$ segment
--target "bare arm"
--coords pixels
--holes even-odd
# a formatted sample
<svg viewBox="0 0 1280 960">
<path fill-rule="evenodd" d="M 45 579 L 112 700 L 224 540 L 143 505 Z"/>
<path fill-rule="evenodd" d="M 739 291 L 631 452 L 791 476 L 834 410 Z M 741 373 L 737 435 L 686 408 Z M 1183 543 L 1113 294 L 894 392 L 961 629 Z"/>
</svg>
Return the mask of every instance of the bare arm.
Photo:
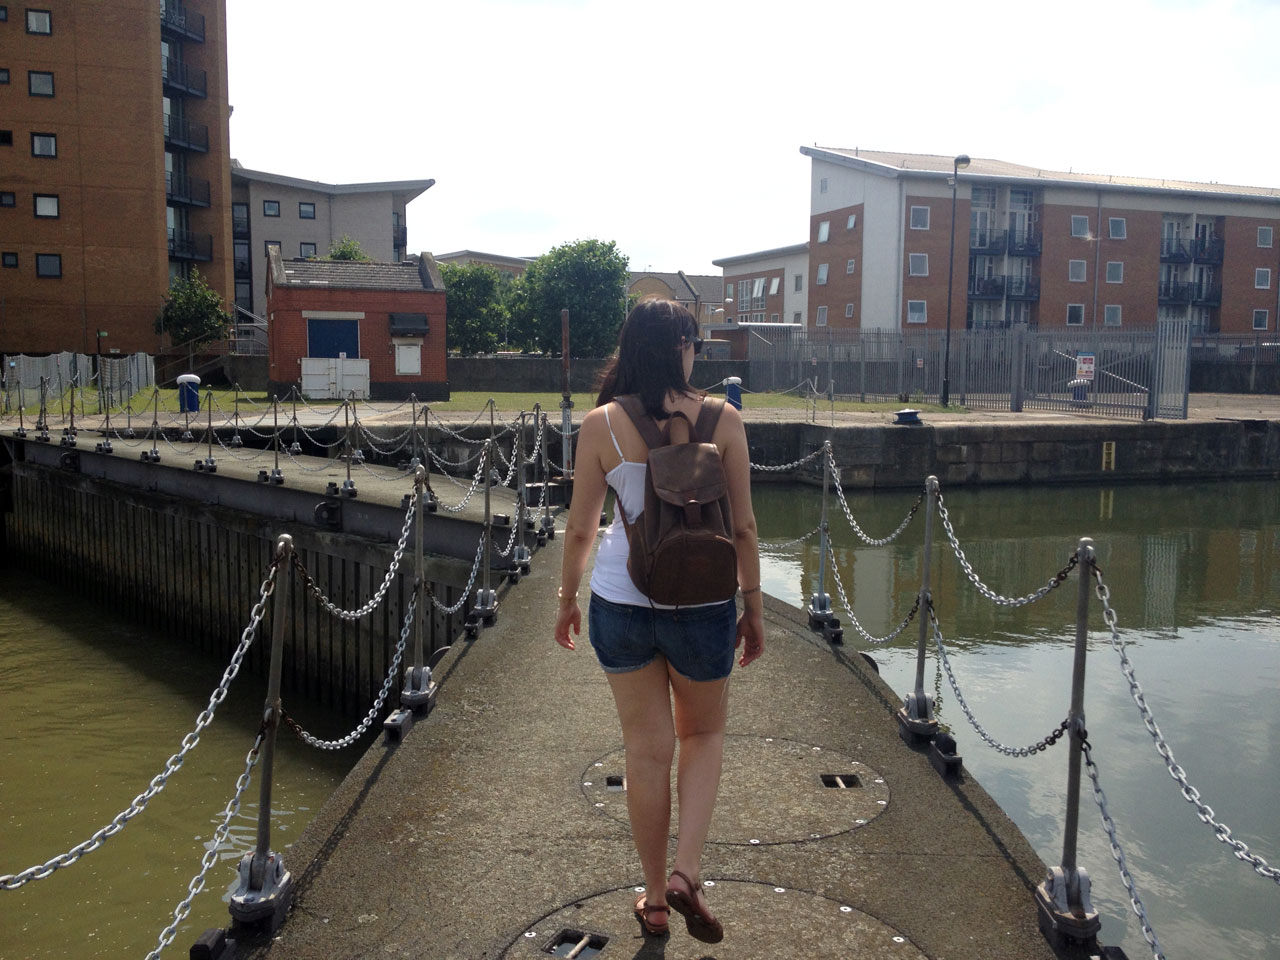
<svg viewBox="0 0 1280 960">
<path fill-rule="evenodd" d="M 738 569 L 738 578 L 743 597 L 744 611 L 738 622 L 738 642 L 747 641 L 739 664 L 744 666 L 762 654 L 764 641 L 763 622 L 763 596 L 760 588 L 761 580 L 757 528 L 751 500 L 749 447 L 740 413 L 730 405 L 726 405 L 716 432 L 728 480 Z"/>
<path fill-rule="evenodd" d="M 581 614 L 577 601 L 577 595 L 591 549 L 597 535 L 600 514 L 606 495 L 605 473 L 601 461 L 601 454 L 608 442 L 608 434 L 602 411 L 596 408 L 587 414 L 579 431 L 572 501 L 564 538 L 559 608 L 555 631 L 555 640 L 568 649 L 575 649 L 570 630 L 577 636 L 581 627 Z"/>
</svg>

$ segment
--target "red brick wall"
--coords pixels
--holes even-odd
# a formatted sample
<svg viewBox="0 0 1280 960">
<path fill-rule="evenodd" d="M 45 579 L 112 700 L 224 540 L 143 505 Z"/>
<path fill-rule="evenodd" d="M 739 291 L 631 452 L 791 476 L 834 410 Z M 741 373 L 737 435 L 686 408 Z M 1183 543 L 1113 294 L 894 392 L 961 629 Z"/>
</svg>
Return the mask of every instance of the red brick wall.
<svg viewBox="0 0 1280 960">
<path fill-rule="evenodd" d="M 851 206 L 811 216 L 808 321 L 811 326 L 816 322 L 817 307 L 828 306 L 828 327 L 836 328 L 857 329 L 861 324 L 861 305 L 863 230 L 863 204 Z M 819 263 L 828 263 L 828 283 L 822 287 L 817 284 L 817 271 Z M 818 243 L 819 226 L 822 221 L 829 221 L 828 241 Z M 850 302 L 854 305 L 854 317 L 845 317 L 846 307 Z M 855 261 L 854 274 L 847 273 L 847 264 L 850 259 Z M 847 228 L 849 215 L 857 217 L 853 230 Z"/>
<path fill-rule="evenodd" d="M 782 268 L 767 270 L 755 269 L 742 273 L 726 273 L 725 284 L 734 283 L 733 304 L 725 303 L 725 319 L 733 318 L 739 322 L 749 322 L 752 314 L 764 312 L 763 322 L 772 322 L 775 314 L 778 322 L 787 322 L 783 310 L 786 276 Z M 749 310 L 742 313 L 738 312 L 739 282 L 748 282 L 761 277 L 765 278 L 765 306 L 763 310 Z M 774 278 L 778 279 L 778 293 L 769 295 Z"/>
<path fill-rule="evenodd" d="M 1225 333 L 1252 333 L 1253 312 L 1256 308 L 1268 310 L 1268 332 L 1277 333 L 1277 286 L 1280 282 L 1280 219 L 1229 217 L 1223 218 L 1224 262 L 1222 268 L 1223 298 L 1220 313 L 1220 332 Z M 1255 272 L 1257 268 L 1271 268 L 1271 289 L 1255 289 Z M 1272 247 L 1264 248 L 1257 247 L 1257 229 L 1266 226 L 1272 227 Z"/>
<path fill-rule="evenodd" d="M 903 329 L 946 329 L 948 275 L 947 256 L 951 241 L 951 199 L 907 195 L 903 212 L 902 301 L 900 324 Z M 955 240 L 951 305 L 952 311 L 952 329 L 963 329 L 966 316 L 970 207 L 968 199 L 960 198 L 957 202 L 955 214 Z M 927 324 L 908 324 L 907 320 L 907 300 L 927 300 Z M 926 230 L 910 229 L 910 209 L 913 205 L 930 207 L 930 227 Z M 928 254 L 929 275 L 924 277 L 909 276 L 911 252 Z"/>
<path fill-rule="evenodd" d="M 1094 324 L 1093 310 L 1096 245 L 1099 230 L 1097 205 L 1073 205 L 1045 204 L 1042 209 L 1041 225 L 1043 244 L 1040 261 L 1041 293 L 1039 316 L 1039 327 L 1066 327 L 1067 305 L 1074 303 L 1083 304 L 1083 326 L 1088 327 Z M 1071 237 L 1071 216 L 1088 216 L 1089 239 Z M 1069 263 L 1072 259 L 1086 262 L 1086 280 L 1082 283 L 1069 281 Z M 1103 283 L 1098 283 L 1098 325 L 1102 324 Z M 1150 288 L 1150 303 L 1155 303 L 1155 283 Z M 1156 243 L 1157 275 L 1159 246 L 1157 239 Z M 1099 269 L 1106 269 L 1102 261 Z"/>
</svg>

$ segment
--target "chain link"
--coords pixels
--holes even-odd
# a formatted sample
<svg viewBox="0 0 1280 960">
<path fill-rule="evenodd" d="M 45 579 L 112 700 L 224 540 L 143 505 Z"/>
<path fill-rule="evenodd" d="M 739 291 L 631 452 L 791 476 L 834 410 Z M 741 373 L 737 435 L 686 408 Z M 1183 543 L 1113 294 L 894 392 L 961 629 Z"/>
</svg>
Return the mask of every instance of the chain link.
<svg viewBox="0 0 1280 960">
<path fill-rule="evenodd" d="M 918 612 L 919 606 L 919 598 L 918 594 L 911 610 L 901 623 L 889 634 L 883 637 L 875 637 L 865 630 L 854 614 L 841 579 L 832 544 L 828 541 L 827 547 L 830 560 L 831 568 L 838 593 L 847 615 L 855 631 L 869 643 L 877 645 L 885 644 L 893 640 L 901 634 L 912 621 Z"/>
<path fill-rule="evenodd" d="M 341 619 L 352 621 L 360 619 L 369 614 L 380 605 L 397 572 L 405 551 L 414 517 L 417 500 L 420 494 L 415 485 L 414 493 L 410 495 L 401 534 L 386 575 L 372 597 L 362 606 L 353 610 L 346 610 L 337 606 L 317 585 L 295 551 L 292 556 L 293 565 L 303 580 L 305 588 L 330 614 Z"/>
<path fill-rule="evenodd" d="M 1161 733 L 1135 674 L 1133 666 L 1118 635 L 1116 611 L 1110 606 L 1110 591 L 1103 581 L 1102 571 L 1094 565 L 1095 592 L 1102 604 L 1104 619 L 1109 629 L 1109 641 L 1120 657 L 1122 670 L 1127 680 L 1132 698 L 1138 707 L 1144 724 L 1155 743 L 1157 752 L 1165 763 L 1170 775 L 1181 787 L 1181 793 L 1185 800 L 1196 807 L 1199 819 L 1212 828 L 1218 840 L 1231 847 L 1236 858 L 1250 864 L 1257 874 L 1280 884 L 1280 869 L 1270 866 L 1265 858 L 1250 853 L 1248 845 L 1235 839 L 1230 828 L 1216 819 L 1214 810 L 1202 800 L 1199 790 L 1191 785 L 1184 770 L 1176 761 L 1171 749 Z"/>
<path fill-rule="evenodd" d="M 473 476 L 470 487 L 461 501 L 453 506 L 447 505 L 437 499 L 438 508 L 451 513 L 460 513 L 467 505 L 474 495 L 481 482 L 488 482 L 484 476 L 485 468 L 484 458 L 482 457 Z M 445 473 L 446 478 L 457 484 L 449 474 Z"/>
<path fill-rule="evenodd" d="M 204 889 L 206 876 L 211 867 L 220 860 L 219 850 L 230 831 L 231 822 L 239 812 L 242 795 L 249 785 L 251 772 L 258 760 L 265 733 L 261 728 L 246 758 L 245 769 L 237 779 L 235 792 L 225 807 L 223 820 L 215 830 L 212 840 L 201 860 L 201 869 L 188 884 L 188 893 L 173 910 L 173 922 L 164 928 L 159 935 L 157 947 L 146 955 L 145 960 L 158 960 L 163 949 L 171 943 L 175 937 L 179 926 L 189 913 L 193 899 Z"/>
<path fill-rule="evenodd" d="M 793 470 L 811 461 L 823 453 L 824 448 L 819 447 L 801 459 L 786 464 L 774 465 L 768 465 L 758 464 L 753 462 L 749 464 L 750 469 L 762 472 L 780 472 Z"/>
<path fill-rule="evenodd" d="M 879 539 L 869 537 L 862 529 L 853 516 L 848 504 L 839 477 L 840 473 L 829 444 L 826 448 L 832 478 L 843 512 L 856 535 L 869 546 L 884 546 L 894 541 L 907 527 L 913 519 L 924 499 L 925 494 L 923 490 L 900 524 L 889 536 Z"/>
<path fill-rule="evenodd" d="M 1154 930 L 1151 926 L 1132 877 L 1127 867 L 1126 859 L 1117 837 L 1115 824 L 1108 811 L 1105 794 L 1101 786 L 1097 767 L 1092 758 L 1091 745 L 1087 737 L 1087 731 L 1081 728 L 1080 735 L 1083 754 L 1089 776 L 1091 780 L 1094 799 L 1099 808 L 1101 819 L 1109 840 L 1111 854 L 1118 866 L 1122 881 L 1129 894 L 1131 907 L 1139 919 L 1144 937 L 1151 948 L 1154 960 L 1164 960 L 1164 955 Z"/>
<path fill-rule="evenodd" d="M 965 700 L 961 692 L 945 649 L 941 632 L 931 599 L 928 603 L 928 615 L 932 625 L 935 643 L 939 656 L 939 660 L 944 668 L 957 702 L 971 725 L 984 742 L 1004 755 L 1022 758 L 1044 751 L 1061 739 L 1068 729 L 1068 720 L 1064 719 L 1057 728 L 1034 744 L 1024 747 L 1010 747 L 994 739 L 978 721 Z"/>
<path fill-rule="evenodd" d="M 1078 562 L 1078 557 L 1073 553 L 1066 565 L 1043 586 L 1035 591 L 1022 597 L 1012 598 L 998 594 L 981 581 L 973 569 L 958 541 L 940 492 L 937 497 L 937 508 L 951 546 L 967 577 L 984 597 L 999 605 L 1014 607 L 1026 605 L 1039 600 L 1065 581 Z"/>
<path fill-rule="evenodd" d="M 365 733 L 381 711 L 399 670 L 410 630 L 416 613 L 417 595 L 416 590 L 411 599 L 403 623 L 402 630 L 384 683 L 371 708 L 358 726 L 344 737 L 330 741 L 319 739 L 301 727 L 296 720 L 282 711 L 281 721 L 290 728 L 299 739 L 308 745 L 322 750 L 337 750 L 342 749 L 354 743 Z"/>
<path fill-rule="evenodd" d="M 439 601 L 431 587 L 429 581 L 424 584 L 424 588 L 434 607 L 446 615 L 452 615 L 462 608 L 470 595 L 482 562 L 484 543 L 484 535 L 480 536 L 476 554 L 466 585 L 459 599 L 455 604 L 448 606 Z"/>
<path fill-rule="evenodd" d="M 782 549 L 791 547 L 801 543 L 821 532 L 821 524 L 800 537 L 790 540 L 780 542 L 764 541 L 759 545 L 772 549 Z"/>
<path fill-rule="evenodd" d="M 249 622 L 242 632 L 240 641 L 218 685 L 213 692 L 205 709 L 198 715 L 194 729 L 182 739 L 180 751 L 169 758 L 163 771 L 154 777 L 145 791 L 134 798 L 129 806 L 85 841 L 42 864 L 30 867 L 15 875 L 0 875 L 0 890 L 15 890 L 31 880 L 47 878 L 58 869 L 68 866 L 99 847 L 145 809 L 151 798 L 163 790 L 170 776 L 182 766 L 188 753 L 198 744 L 202 731 L 212 722 L 216 710 L 226 697 L 230 684 L 238 673 L 245 655 L 256 636 L 257 629 L 265 612 L 267 599 L 273 594 L 280 560 L 274 559 L 260 588 L 259 599 L 252 609 Z"/>
</svg>

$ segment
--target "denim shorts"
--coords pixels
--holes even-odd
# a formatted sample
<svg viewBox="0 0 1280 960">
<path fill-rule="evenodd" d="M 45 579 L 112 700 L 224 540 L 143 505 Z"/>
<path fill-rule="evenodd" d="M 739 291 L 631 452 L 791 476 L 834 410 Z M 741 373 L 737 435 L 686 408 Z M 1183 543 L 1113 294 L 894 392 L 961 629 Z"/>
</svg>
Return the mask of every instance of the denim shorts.
<svg viewBox="0 0 1280 960">
<path fill-rule="evenodd" d="M 735 649 L 737 614 L 735 601 L 676 609 L 662 609 L 610 602 L 592 593 L 588 613 L 588 635 L 601 666 L 608 673 L 629 672 L 646 666 L 660 653 L 681 676 L 694 681 L 711 681 L 727 677 L 731 673 Z"/>
</svg>

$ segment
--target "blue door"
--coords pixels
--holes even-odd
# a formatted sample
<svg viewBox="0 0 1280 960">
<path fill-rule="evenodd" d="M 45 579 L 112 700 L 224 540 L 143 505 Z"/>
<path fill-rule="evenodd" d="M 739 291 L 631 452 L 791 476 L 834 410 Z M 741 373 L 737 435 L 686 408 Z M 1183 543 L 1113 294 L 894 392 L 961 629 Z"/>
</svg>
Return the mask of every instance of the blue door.
<svg viewBox="0 0 1280 960">
<path fill-rule="evenodd" d="M 343 353 L 350 359 L 359 358 L 359 344 L 358 319 L 325 319 L 309 318 L 308 322 L 308 356 L 314 358 L 338 358 Z"/>
</svg>

